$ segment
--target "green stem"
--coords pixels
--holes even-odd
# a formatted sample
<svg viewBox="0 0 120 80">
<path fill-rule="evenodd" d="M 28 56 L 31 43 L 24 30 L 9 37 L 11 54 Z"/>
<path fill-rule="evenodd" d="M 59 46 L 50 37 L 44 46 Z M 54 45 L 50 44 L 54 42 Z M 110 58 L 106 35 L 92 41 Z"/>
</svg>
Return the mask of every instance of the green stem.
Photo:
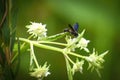
<svg viewBox="0 0 120 80">
<path fill-rule="evenodd" d="M 62 52 L 63 54 L 63 49 L 62 49 L 55 47 L 50 46 L 42 44 L 39 44 L 38 42 L 27 40 L 29 39 L 19 38 L 19 40 L 29 43 L 31 43 L 35 46 L 42 48 L 51 50 L 59 52 Z"/>
<path fill-rule="evenodd" d="M 18 55 L 18 51 L 14 56 L 11 61 L 12 64 L 13 62 L 16 58 Z M 21 45 L 20 50 L 22 50 L 26 43 L 25 42 Z M 32 35 L 27 38 L 29 39 L 33 37 L 34 36 Z"/>
<path fill-rule="evenodd" d="M 24 47 L 26 43 L 25 42 L 21 45 L 21 49 L 23 49 L 23 47 Z M 32 35 L 27 38 L 28 39 L 30 39 L 34 36 Z"/>
<path fill-rule="evenodd" d="M 68 78 L 69 80 L 73 80 L 73 76 L 71 71 L 71 67 L 67 58 L 65 58 L 67 71 Z"/>
<path fill-rule="evenodd" d="M 36 57 L 34 53 L 33 45 L 34 44 L 30 43 L 31 53 L 35 62 L 35 63 L 37 67 L 38 69 L 39 67 L 39 65 L 37 61 Z"/>
<path fill-rule="evenodd" d="M 37 41 L 40 43 L 45 43 L 50 44 L 54 44 L 63 46 L 67 46 L 67 44 L 55 42 L 45 41 Z"/>
<path fill-rule="evenodd" d="M 80 55 L 73 52 L 69 52 L 68 54 L 75 56 L 80 58 L 85 59 L 85 56 Z"/>
<path fill-rule="evenodd" d="M 65 55 L 64 53 L 65 57 L 66 58 L 73 64 L 75 64 L 66 53 Z"/>
<path fill-rule="evenodd" d="M 9 28 L 11 28 L 11 14 L 12 2 L 11 0 L 8 0 L 8 17 L 9 19 L 8 20 Z"/>
<path fill-rule="evenodd" d="M 39 43 L 35 41 L 31 41 L 27 39 L 23 38 L 19 38 L 19 40 L 29 43 L 31 43 L 36 46 L 42 48 L 51 50 L 63 53 L 64 54 L 65 54 L 63 49 L 62 49 L 55 47 L 50 46 L 42 44 L 39 44 Z M 71 55 L 81 58 L 85 59 L 85 56 L 80 55 L 73 52 L 70 52 L 67 54 Z"/>
</svg>

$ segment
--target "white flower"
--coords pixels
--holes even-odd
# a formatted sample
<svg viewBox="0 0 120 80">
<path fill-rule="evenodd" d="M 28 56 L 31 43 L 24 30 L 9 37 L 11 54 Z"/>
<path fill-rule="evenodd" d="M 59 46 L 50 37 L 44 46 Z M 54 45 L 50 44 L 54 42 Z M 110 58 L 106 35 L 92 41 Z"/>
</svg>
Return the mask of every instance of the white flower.
<svg viewBox="0 0 120 80">
<path fill-rule="evenodd" d="M 28 29 L 27 33 L 28 31 L 30 35 L 31 33 L 34 37 L 35 39 L 37 37 L 39 41 L 40 39 L 41 38 L 46 37 L 47 32 L 46 34 L 47 29 L 46 28 L 46 24 L 42 25 L 42 23 L 39 23 L 31 22 L 31 25 L 28 25 L 26 26 Z"/>
<path fill-rule="evenodd" d="M 68 51 L 75 51 L 76 45 L 75 43 L 76 39 L 77 38 L 71 38 L 71 36 L 66 36 L 66 38 L 65 38 L 67 42 L 68 46 L 68 48 L 67 46 Z"/>
<path fill-rule="evenodd" d="M 90 51 L 86 48 L 88 43 L 89 43 L 88 40 L 86 40 L 83 38 L 82 37 L 85 31 L 84 29 L 79 35 L 78 33 L 78 37 L 72 38 L 70 37 L 72 36 L 66 36 L 66 38 L 65 38 L 67 43 L 67 47 L 66 48 L 68 52 L 71 51 L 75 51 L 75 48 L 79 48 L 83 49 L 87 52 L 88 52 Z"/>
<path fill-rule="evenodd" d="M 70 36 L 66 36 L 66 40 L 68 45 L 68 47 L 70 50 L 71 51 L 75 51 L 75 48 L 80 48 L 81 51 L 83 49 L 87 52 L 89 52 L 89 49 L 88 51 L 87 46 L 90 41 L 85 39 L 86 38 L 82 38 L 78 41 L 77 39 L 79 38 L 71 38 Z"/>
<path fill-rule="evenodd" d="M 50 76 L 50 72 L 48 72 L 49 68 L 49 65 L 48 67 L 46 62 L 42 67 L 40 66 L 39 68 L 35 68 L 33 72 L 30 72 L 30 75 L 33 77 L 40 78 L 41 79 L 48 76 L 49 74 Z"/>
<path fill-rule="evenodd" d="M 73 76 L 75 72 L 80 71 L 81 74 L 83 70 L 83 66 L 84 62 L 83 60 L 81 61 L 80 61 L 77 59 L 75 64 L 73 65 L 72 72 Z"/>
<path fill-rule="evenodd" d="M 86 62 L 87 60 L 89 64 L 88 70 L 89 69 L 91 69 L 91 72 L 94 68 L 96 70 L 99 76 L 100 76 L 99 69 L 103 68 L 102 67 L 102 64 L 104 61 L 103 57 L 109 52 L 107 51 L 99 55 L 98 54 L 95 50 L 96 49 L 93 49 L 93 53 L 91 54 L 89 55 L 91 56 L 85 57 Z"/>
<path fill-rule="evenodd" d="M 87 52 L 89 52 L 89 49 L 88 51 L 87 46 L 90 41 L 85 39 L 86 38 L 81 38 L 77 45 L 78 48 L 83 49 Z"/>
</svg>

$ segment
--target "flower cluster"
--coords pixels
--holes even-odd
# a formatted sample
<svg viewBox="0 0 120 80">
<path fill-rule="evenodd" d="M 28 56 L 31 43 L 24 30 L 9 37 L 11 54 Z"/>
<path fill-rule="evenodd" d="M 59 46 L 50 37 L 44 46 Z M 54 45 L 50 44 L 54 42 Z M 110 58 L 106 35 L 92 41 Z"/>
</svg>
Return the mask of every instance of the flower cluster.
<svg viewBox="0 0 120 80">
<path fill-rule="evenodd" d="M 87 46 L 90 41 L 85 39 L 85 38 L 82 37 L 84 32 L 84 30 L 82 33 L 77 36 L 79 37 L 71 38 L 71 36 L 66 36 L 66 40 L 68 47 L 66 48 L 70 49 L 67 51 L 75 51 L 75 48 L 80 48 L 81 51 L 82 49 L 87 52 L 89 52 L 88 48 L 87 47 Z"/>
<path fill-rule="evenodd" d="M 65 37 L 67 44 L 68 47 L 67 48 L 68 52 L 73 51 L 75 51 L 76 45 L 75 43 L 76 39 L 77 38 L 73 38 L 72 40 L 71 36 L 66 36 L 66 39 Z"/>
<path fill-rule="evenodd" d="M 83 60 L 80 61 L 77 59 L 75 64 L 73 65 L 72 72 L 73 76 L 75 72 L 80 71 L 81 74 L 83 70 L 83 66 L 84 62 Z"/>
<path fill-rule="evenodd" d="M 86 38 L 81 38 L 77 45 L 76 46 L 81 49 L 83 49 L 87 52 L 89 52 L 89 51 L 87 47 L 87 46 L 90 41 L 85 39 Z"/>
<path fill-rule="evenodd" d="M 81 54 L 77 54 L 75 51 L 76 48 L 80 50 L 84 50 L 85 52 L 90 53 L 90 52 L 87 46 L 90 41 L 91 40 L 86 40 L 83 36 L 83 35 L 85 31 L 84 29 L 79 35 L 79 32 L 77 38 L 76 36 L 74 37 L 66 34 L 65 32 L 51 36 L 46 37 L 47 32 L 46 25 L 42 25 L 42 23 L 39 23 L 31 22 L 31 25 L 27 25 L 28 30 L 27 32 L 33 37 L 38 39 L 36 40 L 40 40 L 39 42 L 42 41 L 39 44 L 38 41 L 33 41 L 22 39 L 20 40 L 27 41 L 25 42 L 32 44 L 30 45 L 31 47 L 31 60 L 30 65 L 32 69 L 32 72 L 30 72 L 30 75 L 39 79 L 41 79 L 49 75 L 50 74 L 49 69 L 49 65 L 48 67 L 46 62 L 43 66 L 39 66 L 39 65 L 35 56 L 34 53 L 33 45 L 38 47 L 47 49 L 55 51 L 61 52 L 65 57 L 67 68 L 69 79 L 70 80 L 72 80 L 72 76 L 76 73 L 75 72 L 79 71 L 81 74 L 83 71 L 83 66 L 85 61 L 87 61 L 89 65 L 88 68 L 89 69 L 93 70 L 95 69 L 100 77 L 99 69 L 103 68 L 102 67 L 102 64 L 104 61 L 103 57 L 109 52 L 107 51 L 105 52 L 99 55 L 98 56 L 97 50 L 96 52 L 94 48 L 92 53 L 93 54 L 91 54 L 87 56 L 85 56 Z M 54 41 L 64 36 L 65 35 L 66 35 L 65 39 L 67 43 L 63 43 L 55 42 Z M 47 44 L 52 44 L 62 46 L 64 46 L 64 50 L 63 48 L 60 48 L 55 46 L 47 45 Z M 71 55 L 77 58 L 75 63 L 69 56 L 70 55 Z M 33 64 L 34 61 L 35 63 L 37 67 L 38 68 L 35 68 L 32 66 Z M 80 62 L 79 60 L 78 58 L 80 58 Z M 44 43 L 48 43 L 46 44 Z M 72 66 L 74 67 L 71 67 Z"/>
<path fill-rule="evenodd" d="M 40 66 L 39 68 L 35 68 L 32 73 L 31 71 L 30 74 L 32 77 L 35 77 L 39 79 L 40 78 L 41 79 L 48 76 L 49 74 L 50 76 L 50 72 L 48 71 L 49 69 L 49 65 L 48 67 L 46 62 L 42 67 Z"/>
<path fill-rule="evenodd" d="M 38 38 L 38 40 L 39 40 L 44 37 L 46 37 L 47 32 L 46 34 L 47 29 L 46 28 L 46 24 L 42 25 L 42 23 L 39 23 L 31 22 L 31 25 L 27 25 L 26 28 L 28 28 L 28 31 L 26 31 L 30 33 L 28 34 L 33 34 L 31 35 L 35 37 L 33 38 Z"/>
<path fill-rule="evenodd" d="M 89 64 L 88 70 L 89 69 L 91 69 L 91 71 L 94 69 L 97 71 L 99 76 L 100 76 L 99 72 L 99 68 L 100 70 L 102 68 L 102 64 L 104 61 L 103 57 L 109 52 L 107 51 L 105 52 L 99 55 L 98 56 L 97 50 L 96 52 L 94 48 L 93 50 L 93 53 L 91 54 L 89 55 L 91 56 L 85 57 L 86 62 L 87 60 Z"/>
</svg>

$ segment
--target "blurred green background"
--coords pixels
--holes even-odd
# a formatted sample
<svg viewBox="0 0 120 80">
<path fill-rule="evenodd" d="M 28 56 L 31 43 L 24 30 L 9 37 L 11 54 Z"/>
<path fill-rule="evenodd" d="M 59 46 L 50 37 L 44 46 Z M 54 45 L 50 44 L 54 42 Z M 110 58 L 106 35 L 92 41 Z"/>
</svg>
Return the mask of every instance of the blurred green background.
<svg viewBox="0 0 120 80">
<path fill-rule="evenodd" d="M 100 70 L 102 76 L 100 79 L 95 71 L 92 72 L 92 73 L 88 70 L 84 69 L 83 74 L 80 74 L 79 72 L 75 74 L 74 79 L 75 80 L 120 80 L 120 35 L 119 37 L 120 31 L 120 1 L 118 0 L 17 0 L 16 3 L 16 7 L 18 7 L 17 20 L 17 36 L 22 37 L 27 37 L 29 33 L 26 33 L 27 29 L 26 30 L 25 26 L 30 24 L 30 21 L 35 22 L 41 22 L 45 24 L 47 24 L 48 34 L 46 35 L 51 35 L 62 32 L 64 28 L 66 28 L 68 24 L 72 24 L 72 25 L 77 22 L 78 22 L 80 26 L 79 31 L 80 32 L 84 29 L 86 29 L 86 32 L 84 36 L 85 38 L 90 40 L 91 41 L 89 45 L 91 52 L 93 48 L 97 48 L 95 49 L 100 53 L 105 52 L 103 51 L 109 50 L 109 52 L 105 57 L 104 69 Z M 50 69 L 51 75 L 47 76 L 49 77 L 44 78 L 44 80 L 67 80 L 67 76 L 64 58 L 63 59 L 63 55 L 59 54 L 59 53 L 42 49 L 36 48 L 35 47 L 36 52 L 35 52 L 38 59 L 39 63 L 43 65 L 46 60 L 51 65 Z M 28 73 L 29 61 L 29 52 L 26 50 L 25 52 L 21 54 L 20 70 L 19 71 L 17 78 L 17 80 L 34 80 L 34 78 L 31 78 Z M 64 42 L 64 39 L 60 40 L 58 41 Z"/>
</svg>

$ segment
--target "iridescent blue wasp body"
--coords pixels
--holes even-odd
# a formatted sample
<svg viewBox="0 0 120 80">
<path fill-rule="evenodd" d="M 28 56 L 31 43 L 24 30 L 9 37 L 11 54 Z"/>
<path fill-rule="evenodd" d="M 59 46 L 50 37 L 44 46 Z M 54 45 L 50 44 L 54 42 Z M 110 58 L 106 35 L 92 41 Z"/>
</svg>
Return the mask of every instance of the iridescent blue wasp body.
<svg viewBox="0 0 120 80">
<path fill-rule="evenodd" d="M 68 24 L 69 28 L 64 29 L 64 32 L 68 32 L 75 36 L 76 38 L 78 35 L 78 30 L 79 26 L 78 23 L 74 24 L 73 28 L 70 24 Z"/>
</svg>

